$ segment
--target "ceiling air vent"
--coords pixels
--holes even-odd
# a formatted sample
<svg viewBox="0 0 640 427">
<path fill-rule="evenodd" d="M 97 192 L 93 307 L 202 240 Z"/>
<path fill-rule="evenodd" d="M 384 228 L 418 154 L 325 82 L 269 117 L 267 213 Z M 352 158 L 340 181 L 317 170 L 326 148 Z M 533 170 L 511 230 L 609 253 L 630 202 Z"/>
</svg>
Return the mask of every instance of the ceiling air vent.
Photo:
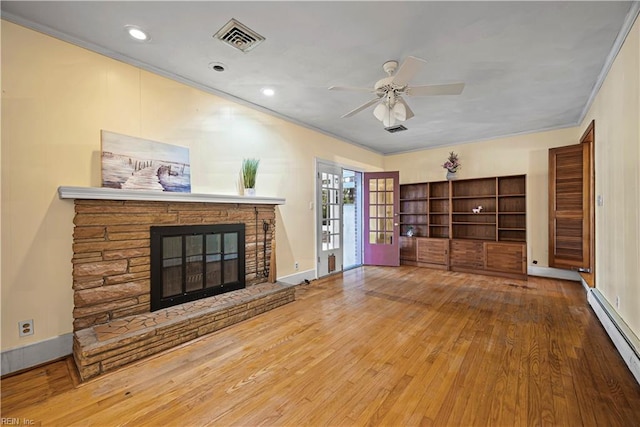
<svg viewBox="0 0 640 427">
<path fill-rule="evenodd" d="M 248 52 L 266 39 L 233 18 L 231 20 L 216 33 L 214 37 L 243 52 Z"/>
<path fill-rule="evenodd" d="M 390 133 L 394 133 L 404 131 L 408 129 L 403 125 L 401 123 L 400 125 L 396 125 L 388 127 L 383 128 Z"/>
</svg>

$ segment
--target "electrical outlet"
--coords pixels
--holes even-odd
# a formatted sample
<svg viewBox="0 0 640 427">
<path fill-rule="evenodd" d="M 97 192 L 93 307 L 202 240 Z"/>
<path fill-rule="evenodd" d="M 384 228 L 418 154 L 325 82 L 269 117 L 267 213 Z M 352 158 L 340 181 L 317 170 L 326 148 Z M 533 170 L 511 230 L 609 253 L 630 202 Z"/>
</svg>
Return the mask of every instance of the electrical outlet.
<svg viewBox="0 0 640 427">
<path fill-rule="evenodd" d="M 32 335 L 34 334 L 34 324 L 33 319 L 29 319 L 31 320 L 20 321 L 19 324 L 19 336 L 22 337 Z"/>
<path fill-rule="evenodd" d="M 298 262 L 295 262 L 294 267 L 296 271 L 299 269 L 299 265 Z"/>
</svg>

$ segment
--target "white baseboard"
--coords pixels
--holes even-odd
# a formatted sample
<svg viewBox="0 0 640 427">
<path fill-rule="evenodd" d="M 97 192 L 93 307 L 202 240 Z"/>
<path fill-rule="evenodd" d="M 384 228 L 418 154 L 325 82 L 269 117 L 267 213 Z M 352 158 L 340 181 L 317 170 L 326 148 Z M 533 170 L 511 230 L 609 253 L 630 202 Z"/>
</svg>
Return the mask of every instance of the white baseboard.
<svg viewBox="0 0 640 427">
<path fill-rule="evenodd" d="M 70 333 L 39 342 L 1 352 L 1 375 L 7 374 L 32 367 L 72 354 L 73 338 L 73 334 Z"/>
<path fill-rule="evenodd" d="M 589 303 L 609 336 L 638 383 L 640 385 L 640 341 L 599 291 L 594 288 L 590 288 L 587 292 L 587 298 Z"/>
<path fill-rule="evenodd" d="M 527 269 L 528 271 L 528 275 L 536 276 L 559 279 L 577 281 L 581 280 L 579 273 L 575 271 L 555 268 L 534 266 L 529 265 Z"/>
<path fill-rule="evenodd" d="M 294 274 L 277 278 L 278 281 L 281 282 L 294 285 L 297 285 L 307 280 L 311 281 L 316 279 L 316 275 L 315 270 L 308 270 L 300 272 Z"/>
</svg>

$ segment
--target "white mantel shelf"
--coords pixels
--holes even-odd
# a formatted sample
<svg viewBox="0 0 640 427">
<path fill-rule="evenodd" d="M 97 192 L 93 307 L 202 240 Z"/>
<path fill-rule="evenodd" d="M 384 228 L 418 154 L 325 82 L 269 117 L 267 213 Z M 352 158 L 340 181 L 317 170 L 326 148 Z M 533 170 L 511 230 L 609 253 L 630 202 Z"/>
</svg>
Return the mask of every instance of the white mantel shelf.
<svg viewBox="0 0 640 427">
<path fill-rule="evenodd" d="M 146 201 L 183 202 L 217 203 L 248 204 L 285 205 L 285 198 L 265 197 L 258 196 L 254 197 L 236 195 L 225 195 L 169 192 L 137 190 L 127 190 L 108 188 L 85 187 L 60 186 L 58 189 L 59 199 L 107 200 Z"/>
</svg>

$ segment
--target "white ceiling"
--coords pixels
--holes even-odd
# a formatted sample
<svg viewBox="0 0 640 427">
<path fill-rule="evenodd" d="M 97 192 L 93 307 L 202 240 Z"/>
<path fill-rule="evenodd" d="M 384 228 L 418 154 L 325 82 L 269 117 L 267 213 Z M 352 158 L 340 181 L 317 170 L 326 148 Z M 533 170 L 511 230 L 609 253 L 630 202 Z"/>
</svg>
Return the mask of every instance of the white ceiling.
<svg viewBox="0 0 640 427">
<path fill-rule="evenodd" d="M 24 2 L 2 1 L 2 17 L 197 87 L 251 105 L 338 138 L 385 154 L 578 125 L 582 118 L 616 48 L 638 13 L 638 2 L 484 2 L 376 1 L 336 2 L 206 1 L 114 2 L 100 1 L 78 2 Z M 401 62 L 410 55 L 425 59 L 428 63 L 414 76 L 413 85 L 465 82 L 466 87 L 460 96 L 406 97 L 416 116 L 404 123 L 408 130 L 390 135 L 373 116 L 371 108 L 347 119 L 339 117 L 372 98 L 370 93 L 328 91 L 331 85 L 369 87 L 385 75 L 381 65 L 392 58 Z M 211 37 L 233 17 L 267 39 L 249 53 L 240 52 Z M 148 30 L 152 40 L 143 44 L 130 39 L 123 29 L 129 23 Z M 259 90 L 266 86 L 276 89 L 276 96 L 267 99 Z M 224 63 L 226 71 L 217 73 L 208 66 L 213 62 Z"/>
</svg>

